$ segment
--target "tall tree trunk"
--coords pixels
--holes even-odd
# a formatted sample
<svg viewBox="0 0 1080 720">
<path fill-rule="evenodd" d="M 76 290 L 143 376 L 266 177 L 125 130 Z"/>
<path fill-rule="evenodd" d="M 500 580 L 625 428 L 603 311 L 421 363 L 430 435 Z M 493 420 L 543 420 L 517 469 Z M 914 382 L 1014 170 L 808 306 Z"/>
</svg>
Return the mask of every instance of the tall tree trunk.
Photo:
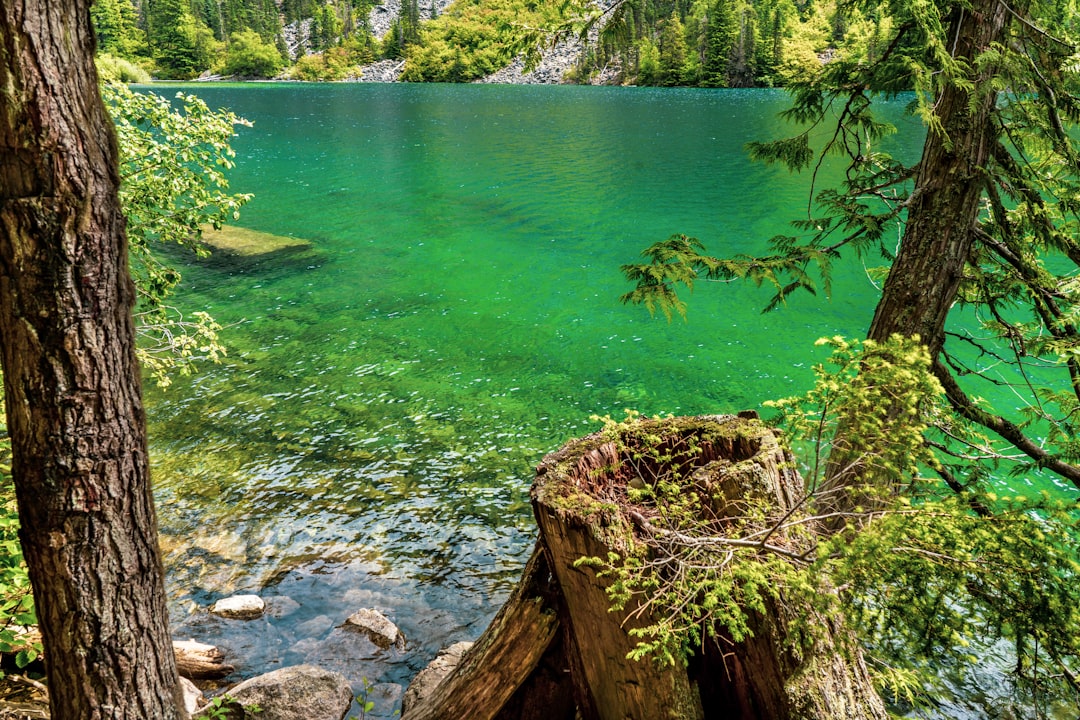
<svg viewBox="0 0 1080 720">
<path fill-rule="evenodd" d="M 947 81 L 935 101 L 935 112 L 941 127 L 929 129 L 909 205 L 905 230 L 868 332 L 868 339 L 883 343 L 895 334 L 907 337 L 918 335 L 936 361 L 944 343 L 944 323 L 954 301 L 975 240 L 981 198 L 987 182 L 986 168 L 998 133 L 992 115 L 999 96 L 991 85 L 994 67 L 984 65 L 967 90 L 954 81 Z M 828 464 L 824 489 L 828 491 L 868 483 L 870 491 L 826 492 L 826 509 L 873 508 L 883 489 L 869 474 L 857 438 L 857 418 L 841 418 Z M 977 0 L 970 9 L 957 5 L 949 25 L 948 38 L 955 39 L 954 58 L 964 67 L 977 67 L 976 59 L 1004 36 L 1009 13 L 1007 6 L 997 0 Z M 838 515 L 835 526 L 844 524 Z"/>
<path fill-rule="evenodd" d="M 0 225 L 0 328 L 6 401 L 23 548 L 34 589 L 47 660 L 52 716 L 68 720 L 181 718 L 176 667 L 170 640 L 155 515 L 149 486 L 146 438 L 132 317 L 134 289 L 127 272 L 125 231 L 117 194 L 117 145 L 98 89 L 88 0 L 5 0 L 0 5 Z"/>
<path fill-rule="evenodd" d="M 934 104 L 942 129 L 931 129 L 927 135 L 901 244 L 884 286 L 868 335 L 869 339 L 884 341 L 896 333 L 907 336 L 919 335 L 935 359 L 943 346 L 945 317 L 953 303 L 973 245 L 982 193 L 986 185 L 986 168 L 998 132 L 991 115 L 999 97 L 990 85 L 994 70 L 986 67 L 973 80 L 974 92 L 963 89 L 955 82 L 947 83 Z M 954 57 L 960 62 L 974 67 L 976 58 L 1002 39 L 1009 14 L 1008 6 L 996 0 L 977 0 L 970 9 L 957 6 L 947 36 L 956 39 Z"/>
</svg>

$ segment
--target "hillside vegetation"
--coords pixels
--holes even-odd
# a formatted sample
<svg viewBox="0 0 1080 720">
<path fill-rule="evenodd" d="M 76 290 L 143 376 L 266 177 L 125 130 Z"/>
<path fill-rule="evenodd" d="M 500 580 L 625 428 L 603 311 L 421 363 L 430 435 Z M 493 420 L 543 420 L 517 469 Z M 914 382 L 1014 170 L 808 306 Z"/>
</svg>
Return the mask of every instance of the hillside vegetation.
<svg viewBox="0 0 1080 720">
<path fill-rule="evenodd" d="M 494 73 L 531 47 L 543 48 L 551 38 L 580 34 L 589 38 L 564 81 L 586 83 L 600 75 L 624 84 L 676 86 L 739 87 L 784 85 L 817 72 L 823 60 L 839 55 L 872 61 L 889 29 L 889 18 L 839 8 L 832 0 L 629 0 L 601 8 L 557 0 L 452 0 L 361 0 L 98 0 L 91 9 L 98 38 L 99 65 L 105 75 L 130 81 L 149 78 L 186 79 L 209 75 L 255 78 L 283 77 L 304 80 L 337 80 L 361 76 L 362 66 L 385 59 L 403 63 L 402 79 L 412 81 L 466 82 Z"/>
</svg>

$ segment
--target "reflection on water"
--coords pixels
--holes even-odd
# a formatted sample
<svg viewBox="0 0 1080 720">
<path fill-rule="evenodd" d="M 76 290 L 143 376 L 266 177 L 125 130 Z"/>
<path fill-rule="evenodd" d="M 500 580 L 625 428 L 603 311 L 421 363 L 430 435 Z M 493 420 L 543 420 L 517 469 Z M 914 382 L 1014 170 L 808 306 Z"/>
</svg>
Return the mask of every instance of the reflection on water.
<svg viewBox="0 0 1080 720">
<path fill-rule="evenodd" d="M 257 195 L 242 217 L 248 227 L 312 241 L 313 251 L 241 262 L 220 258 L 184 266 L 183 307 L 207 310 L 226 325 L 230 357 L 164 392 L 150 389 L 148 405 L 155 476 L 176 633 L 227 646 L 245 676 L 295 662 L 317 662 L 378 683 L 405 683 L 442 646 L 478 635 L 509 592 L 535 536 L 526 493 L 537 461 L 567 439 L 595 429 L 590 414 L 621 415 L 623 408 L 684 414 L 734 411 L 804 390 L 822 353 L 811 344 L 823 334 L 862 335 L 875 295 L 861 267 L 835 278 L 833 299 L 796 298 L 784 311 L 762 316 L 769 292 L 744 285 L 698 286 L 689 323 L 667 323 L 616 301 L 625 288 L 618 269 L 649 243 L 679 231 L 698 236 L 719 254 L 758 250 L 805 210 L 805 181 L 776 168 L 747 163 L 744 143 L 779 133 L 784 96 L 773 92 L 471 86 L 309 86 L 199 87 L 211 106 L 227 106 L 256 123 L 238 138 L 234 188 Z M 407 651 L 378 651 L 336 628 L 360 606 L 381 609 L 409 638 Z M 271 616 L 247 623 L 210 618 L 197 609 L 234 592 L 256 592 L 271 602 Z M 913 155 L 920 137 L 909 124 L 893 145 Z M 380 685 L 386 708 L 392 713 L 395 692 Z"/>
</svg>

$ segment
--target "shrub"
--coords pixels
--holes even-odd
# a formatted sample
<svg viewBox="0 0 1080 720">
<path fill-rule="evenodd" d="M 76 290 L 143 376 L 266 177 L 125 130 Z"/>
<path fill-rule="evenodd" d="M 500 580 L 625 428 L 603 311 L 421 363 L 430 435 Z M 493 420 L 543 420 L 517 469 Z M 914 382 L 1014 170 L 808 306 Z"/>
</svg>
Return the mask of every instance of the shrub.
<svg viewBox="0 0 1080 720">
<path fill-rule="evenodd" d="M 265 42 L 254 30 L 246 29 L 231 34 L 223 68 L 225 74 L 246 77 L 272 77 L 280 73 L 284 65 L 284 61 L 275 44 Z"/>
<path fill-rule="evenodd" d="M 100 79 L 105 83 L 112 83 L 116 82 L 128 84 L 133 83 L 141 84 L 150 82 L 151 78 L 149 73 L 143 68 L 129 60 L 108 54 L 101 54 L 96 57 L 95 61 Z"/>
</svg>

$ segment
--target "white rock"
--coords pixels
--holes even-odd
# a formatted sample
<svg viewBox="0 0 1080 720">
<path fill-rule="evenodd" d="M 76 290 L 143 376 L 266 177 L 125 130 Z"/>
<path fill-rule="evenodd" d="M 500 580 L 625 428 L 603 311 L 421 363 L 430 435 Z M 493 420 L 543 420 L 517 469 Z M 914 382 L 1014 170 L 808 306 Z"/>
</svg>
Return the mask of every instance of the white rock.
<svg viewBox="0 0 1080 720">
<path fill-rule="evenodd" d="M 237 619 L 253 619 L 261 616 L 265 609 L 265 602 L 256 595 L 238 595 L 219 600 L 210 608 L 210 612 L 223 617 Z"/>
<path fill-rule="evenodd" d="M 405 649 L 405 637 L 393 622 L 376 610 L 368 608 L 359 610 L 346 620 L 344 627 L 364 633 L 379 647 L 385 649 L 395 645 L 400 651 Z"/>
</svg>

